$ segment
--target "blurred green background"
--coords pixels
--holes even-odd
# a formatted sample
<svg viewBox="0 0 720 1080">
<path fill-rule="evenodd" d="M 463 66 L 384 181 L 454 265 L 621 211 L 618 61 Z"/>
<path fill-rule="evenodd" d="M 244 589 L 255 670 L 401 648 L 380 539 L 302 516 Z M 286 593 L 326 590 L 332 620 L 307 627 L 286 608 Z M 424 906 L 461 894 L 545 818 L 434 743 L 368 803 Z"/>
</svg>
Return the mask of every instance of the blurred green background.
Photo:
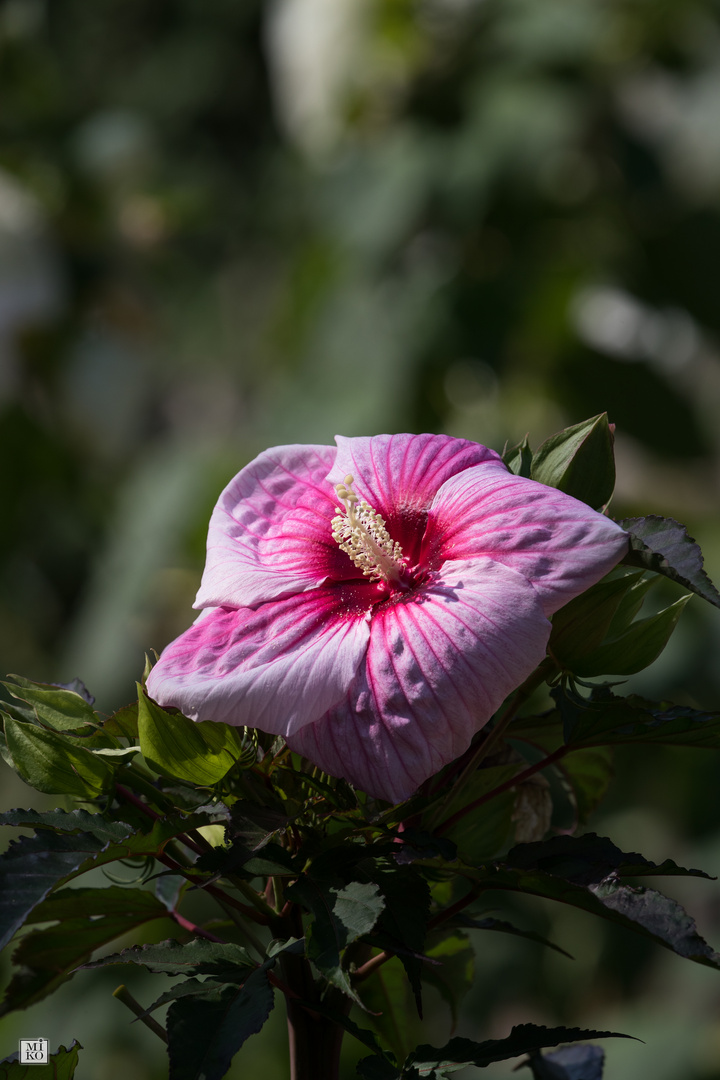
<svg viewBox="0 0 720 1080">
<path fill-rule="evenodd" d="M 443 431 L 501 448 L 529 433 L 533 447 L 559 428 L 606 410 L 616 427 L 618 478 L 614 515 L 657 513 L 683 520 L 702 545 L 710 573 L 720 579 L 720 274 L 720 5 L 714 0 L 381 0 L 4 0 L 0 5 L 0 437 L 3 466 L 0 610 L 2 668 L 41 680 L 83 679 L 107 711 L 130 700 L 148 648 L 160 649 L 188 624 L 202 566 L 207 520 L 218 493 L 233 474 L 265 446 L 387 431 Z M 502 1037 L 515 1021 L 560 1022 L 630 1032 L 647 1043 L 609 1043 L 608 1080 L 717 1080 L 720 1076 L 720 976 L 644 946 L 575 913 L 536 905 L 517 914 L 576 954 L 574 964 L 532 945 L 485 934 L 477 944 L 477 981 L 457 1031 L 475 1038 Z M 618 782 L 597 827 L 622 846 L 720 872 L 719 766 L 715 755 L 641 750 L 618 757 Z M 162 1047 L 109 996 L 124 971 L 80 974 L 51 1001 L 3 1022 L 0 1057 L 13 1052 L 18 1036 L 85 1043 L 79 1078 L 154 1080 L 164 1075 Z M 665 655 L 632 683 L 645 693 L 703 707 L 720 704 L 720 617 L 695 599 Z M 278 1003 L 271 1030 L 249 1042 L 232 1075 L 285 1077 L 282 1006 Z M 688 903 L 709 940 L 720 946 L 720 892 L 714 883 L 682 883 L 667 890 Z M 39 797 L 4 769 L 2 804 L 29 805 Z M 421 1036 L 445 1042 L 449 1017 L 440 1009 Z"/>
</svg>

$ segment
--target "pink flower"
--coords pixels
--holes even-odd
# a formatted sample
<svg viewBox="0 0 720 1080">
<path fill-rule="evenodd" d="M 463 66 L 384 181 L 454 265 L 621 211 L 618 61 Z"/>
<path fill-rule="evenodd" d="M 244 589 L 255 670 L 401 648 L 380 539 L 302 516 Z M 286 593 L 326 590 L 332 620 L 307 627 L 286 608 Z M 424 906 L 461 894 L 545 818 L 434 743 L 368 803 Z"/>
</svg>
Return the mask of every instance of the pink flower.
<svg viewBox="0 0 720 1080">
<path fill-rule="evenodd" d="M 195 606 L 203 610 L 193 626 L 167 647 L 148 678 L 148 690 L 161 705 L 175 706 L 191 718 L 251 726 L 285 736 L 289 746 L 333 776 L 344 777 L 370 794 L 395 802 L 408 797 L 425 779 L 462 753 L 504 700 L 543 660 L 550 629 L 547 616 L 597 581 L 618 562 L 627 548 L 627 536 L 613 521 L 559 491 L 509 473 L 498 454 L 481 445 L 441 435 L 400 435 L 336 439 L 337 447 L 292 445 L 266 450 L 240 472 L 223 491 L 210 521 L 207 562 Z"/>
</svg>

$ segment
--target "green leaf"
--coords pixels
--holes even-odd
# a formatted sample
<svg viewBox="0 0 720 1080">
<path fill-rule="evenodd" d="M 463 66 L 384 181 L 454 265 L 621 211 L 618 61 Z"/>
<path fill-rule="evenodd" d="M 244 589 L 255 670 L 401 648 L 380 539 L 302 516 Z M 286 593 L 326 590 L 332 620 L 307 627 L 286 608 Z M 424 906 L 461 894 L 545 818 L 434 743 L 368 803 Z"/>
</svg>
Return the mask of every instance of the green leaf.
<svg viewBox="0 0 720 1080">
<path fill-rule="evenodd" d="M 39 1067 L 35 1064 L 22 1064 L 17 1060 L 18 1052 L 0 1063 L 0 1080 L 39 1080 L 44 1076 L 48 1076 L 46 1069 L 51 1067 L 53 1080 L 73 1080 L 78 1061 L 78 1053 L 83 1047 L 75 1039 L 67 1050 L 63 1045 L 55 1052 L 50 1054 L 48 1065 L 43 1067 L 43 1073 L 39 1073 Z"/>
<path fill-rule="evenodd" d="M 90 724 L 97 727 L 99 719 L 91 704 L 80 694 L 72 690 L 46 684 L 36 683 L 16 675 L 10 675 L 11 682 L 2 683 L 12 696 L 31 705 L 39 720 L 59 731 L 73 731 Z"/>
<path fill-rule="evenodd" d="M 512 817 L 515 804 L 515 792 L 509 790 L 472 811 L 467 813 L 442 834 L 454 843 L 461 858 L 472 863 L 494 857 L 511 840 L 513 828 Z M 442 808 L 442 818 L 433 823 L 437 825 L 451 817 L 464 807 L 485 796 L 517 774 L 520 766 L 516 763 L 482 767 L 478 768 L 458 796 L 449 800 Z M 429 809 L 432 816 L 434 807 Z"/>
<path fill-rule="evenodd" d="M 434 1077 L 442 1070 L 447 1073 L 472 1065 L 478 1068 L 484 1068 L 491 1064 L 521 1055 L 534 1053 L 543 1048 L 581 1040 L 613 1037 L 628 1038 L 629 1036 L 614 1032 L 562 1028 L 549 1028 L 528 1024 L 522 1024 L 513 1028 L 509 1037 L 501 1040 L 490 1040 L 480 1043 L 464 1038 L 454 1038 L 440 1049 L 427 1045 L 420 1045 L 405 1061 L 401 1075 L 411 1077 Z"/>
<path fill-rule="evenodd" d="M 571 752 L 559 761 L 556 766 L 567 782 L 572 792 L 577 812 L 578 821 L 583 825 L 605 796 L 613 778 L 613 756 L 610 748 L 604 746 L 581 749 Z"/>
<path fill-rule="evenodd" d="M 138 702 L 133 702 L 114 713 L 103 722 L 102 727 L 103 732 L 115 737 L 120 736 L 136 742 L 138 735 Z"/>
<path fill-rule="evenodd" d="M 422 987 L 423 955 L 427 925 L 430 914 L 431 895 L 427 879 L 413 866 L 397 866 L 394 862 L 390 864 L 383 858 L 373 860 L 369 859 L 363 861 L 361 868 L 382 890 L 386 905 L 371 936 L 372 944 L 397 953 L 404 967 L 414 995 L 418 1014 L 422 1018 Z"/>
<path fill-rule="evenodd" d="M 194 998 L 183 998 L 175 1001 L 169 1008 L 167 1017 L 168 1049 L 170 1064 L 169 1080 L 220 1080 L 226 1073 L 234 1056 L 249 1036 L 261 1030 L 273 1007 L 274 996 L 265 971 L 257 970 L 250 975 L 242 987 L 226 986 Z"/>
<path fill-rule="evenodd" d="M 53 889 L 92 868 L 122 859 L 160 854 L 168 840 L 197 825 L 207 823 L 206 815 L 192 815 L 186 818 L 173 817 L 157 820 L 148 833 L 135 832 L 130 825 L 119 822 L 106 822 L 98 815 L 90 815 L 83 811 L 64 812 L 55 811 L 43 816 L 46 823 L 57 820 L 65 831 L 59 835 L 50 828 L 43 828 L 35 835 L 14 840 L 0 858 L 0 948 L 4 945 L 23 923 L 29 913 Z M 6 824 L 21 823 L 23 811 L 12 811 L 2 816 Z M 92 831 L 76 832 L 79 823 L 88 823 Z M 29 815 L 40 816 L 30 810 Z"/>
<path fill-rule="evenodd" d="M 223 723 L 208 721 L 196 723 L 179 713 L 170 714 L 148 698 L 138 683 L 139 703 L 138 729 L 141 749 L 147 762 L 159 773 L 195 785 L 213 785 L 223 778 L 242 758 L 245 750 L 242 731 Z"/>
<path fill-rule="evenodd" d="M 553 615 L 551 633 L 548 648 L 551 654 L 565 669 L 575 671 L 575 665 L 601 645 L 629 595 L 637 602 L 637 594 L 633 591 L 635 587 L 644 585 L 644 571 L 604 579 L 562 607 Z"/>
<path fill-rule="evenodd" d="M 506 865 L 528 870 L 536 869 L 561 876 L 567 880 L 584 885 L 601 883 L 610 876 L 626 877 L 655 876 L 691 876 L 709 878 L 708 874 L 702 871 L 680 867 L 672 860 L 666 860 L 661 864 L 657 864 L 636 853 L 624 853 L 608 838 L 591 833 L 580 836 L 556 836 L 544 841 L 518 845 L 509 852 L 504 861 Z"/>
<path fill-rule="evenodd" d="M 605 412 L 550 437 L 540 446 L 533 456 L 531 475 L 532 479 L 560 490 L 596 508 L 604 506 L 612 496 L 615 482 L 615 470 L 613 448 L 613 435 Z"/>
<path fill-rule="evenodd" d="M 113 776 L 113 768 L 84 747 L 72 742 L 58 733 L 31 724 L 20 722 L 6 715 L 4 725 L 8 749 L 19 774 L 29 784 L 41 792 L 52 794 L 66 794 L 89 798 L 95 798 L 110 786 Z"/>
<path fill-rule="evenodd" d="M 167 908 L 149 891 L 112 886 L 100 889 L 67 889 L 50 896 L 36 907 L 26 921 L 30 923 L 62 921 L 58 925 L 34 931 L 22 937 L 12 961 L 21 968 L 11 981 L 0 1009 L 0 1015 L 28 1006 L 45 997 L 70 977 L 74 971 L 95 949 L 149 921 L 167 917 Z"/>
<path fill-rule="evenodd" d="M 153 973 L 218 976 L 230 981 L 238 982 L 244 978 L 249 968 L 256 968 L 256 963 L 243 947 L 234 943 L 218 943 L 196 938 L 185 945 L 171 939 L 157 944 L 134 946 L 83 965 L 87 969 L 122 964 L 132 964 L 145 967 Z"/>
<path fill-rule="evenodd" d="M 475 975 L 475 951 L 470 944 L 467 935 L 459 931 L 442 937 L 439 941 L 427 948 L 426 954 L 431 962 L 423 966 L 422 973 L 423 981 L 435 988 L 448 1006 L 451 1014 L 453 1029 L 457 1026 L 459 1015 L 459 1007 L 466 994 L 473 986 Z"/>
<path fill-rule="evenodd" d="M 720 595 L 703 568 L 703 558 L 699 545 L 689 536 L 685 527 L 673 519 L 650 515 L 646 517 L 634 517 L 624 519 L 618 523 L 630 534 L 630 554 L 623 560 L 626 564 L 638 566 L 655 571 L 684 586 L 714 605 L 720 607 Z"/>
<path fill-rule="evenodd" d="M 584 658 L 576 662 L 571 669 L 573 673 L 583 677 L 612 674 L 629 675 L 644 669 L 658 657 L 665 647 L 689 598 L 689 594 L 654 615 L 634 623 L 620 637 L 605 643 Z"/>
<path fill-rule="evenodd" d="M 505 449 L 502 456 L 504 462 L 511 472 L 517 475 L 527 478 L 531 477 L 533 454 L 526 435 L 522 442 L 510 448 Z"/>
<path fill-rule="evenodd" d="M 361 1001 L 351 986 L 348 974 L 342 966 L 341 954 L 345 947 L 373 929 L 385 905 L 377 884 L 353 882 L 342 888 L 337 888 L 326 879 L 304 875 L 286 889 L 286 895 L 308 909 L 313 917 L 306 934 L 308 957 L 331 982 L 362 1007 Z"/>
</svg>

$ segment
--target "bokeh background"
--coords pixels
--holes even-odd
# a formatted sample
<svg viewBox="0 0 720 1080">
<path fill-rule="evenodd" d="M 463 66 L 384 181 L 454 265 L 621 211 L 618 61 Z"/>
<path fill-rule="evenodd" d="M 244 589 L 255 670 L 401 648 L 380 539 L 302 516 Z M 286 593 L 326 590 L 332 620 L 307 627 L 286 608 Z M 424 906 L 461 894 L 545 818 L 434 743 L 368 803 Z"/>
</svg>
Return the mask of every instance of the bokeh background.
<svg viewBox="0 0 720 1080">
<path fill-rule="evenodd" d="M 618 479 L 613 513 L 673 515 L 701 541 L 710 573 L 720 579 L 720 5 L 714 0 L 505 0 L 6 0 L 0 4 L 0 436 L 3 486 L 0 537 L 0 667 L 39 680 L 82 678 L 106 711 L 130 701 L 145 655 L 187 627 L 203 562 L 206 522 L 219 491 L 241 466 L 268 445 L 388 431 L 441 431 L 501 447 L 528 434 L 533 446 L 563 426 L 607 410 L 616 425 Z M 717 1080 L 720 1076 L 720 977 L 582 917 L 537 903 L 515 913 L 577 955 L 575 961 L 487 933 L 477 942 L 476 979 L 457 1031 L 474 1038 L 502 1037 L 514 1022 L 568 1023 L 628 1032 L 647 1041 L 609 1043 L 607 1080 Z M 716 755 L 643 749 L 618 755 L 616 787 L 594 826 L 627 848 L 720 872 L 720 805 Z M 55 998 L 3 1023 L 0 1057 L 13 1052 L 18 1036 L 85 1043 L 79 1078 L 155 1080 L 165 1075 L 162 1047 L 109 996 L 125 971 L 81 973 Z M 720 618 L 698 599 L 691 604 L 666 654 L 632 684 L 644 693 L 702 707 L 720 706 Z M 232 1074 L 285 1078 L 281 1005 L 267 1031 L 248 1043 Z M 703 932 L 720 947 L 720 890 L 714 882 L 668 887 L 691 907 Z M 39 797 L 4 769 L 2 805 L 31 805 Z M 450 1019 L 438 1004 L 420 1038 L 446 1041 Z"/>
</svg>

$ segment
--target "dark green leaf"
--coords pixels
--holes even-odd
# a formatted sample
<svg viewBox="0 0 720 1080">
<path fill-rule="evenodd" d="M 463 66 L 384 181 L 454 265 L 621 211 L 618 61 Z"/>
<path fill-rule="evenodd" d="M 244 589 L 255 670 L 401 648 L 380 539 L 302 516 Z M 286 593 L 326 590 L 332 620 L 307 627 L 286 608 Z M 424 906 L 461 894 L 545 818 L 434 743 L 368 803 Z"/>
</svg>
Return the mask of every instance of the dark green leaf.
<svg viewBox="0 0 720 1080">
<path fill-rule="evenodd" d="M 511 789 L 460 818 L 443 835 L 454 843 L 461 858 L 474 863 L 494 856 L 505 847 L 512 837 L 512 817 L 515 804 L 515 794 Z M 450 800 L 443 806 L 441 819 L 436 822 L 432 815 L 435 808 L 430 808 L 429 821 L 439 825 L 442 819 L 447 820 L 464 807 L 485 796 L 517 774 L 519 767 L 516 763 L 480 767 L 463 787 L 459 796 Z"/>
<path fill-rule="evenodd" d="M 241 730 L 222 723 L 207 721 L 196 723 L 179 713 L 169 713 L 148 698 L 138 684 L 139 700 L 138 731 L 142 753 L 146 760 L 157 772 L 194 785 L 213 785 L 223 778 L 243 756 L 245 747 Z"/>
<path fill-rule="evenodd" d="M 552 691 L 563 725 L 566 742 L 576 746 L 633 743 L 650 743 L 720 749 L 720 713 L 707 713 L 687 707 L 649 701 L 633 694 L 625 698 L 614 695 L 606 686 L 594 689 L 588 699 L 570 690 L 558 688 Z"/>
<path fill-rule="evenodd" d="M 533 456 L 531 476 L 534 480 L 556 488 L 597 508 L 604 506 L 609 500 L 613 492 L 615 481 L 615 469 L 613 449 L 613 435 L 605 412 L 577 425 L 568 428 L 552 436 L 541 445 Z"/>
<path fill-rule="evenodd" d="M 242 987 L 226 986 L 198 997 L 178 999 L 170 1006 L 167 1017 L 168 1049 L 170 1064 L 169 1080 L 220 1080 L 229 1068 L 233 1057 L 249 1036 L 261 1030 L 273 1006 L 273 992 L 265 972 L 258 970 L 249 976 Z"/>
<path fill-rule="evenodd" d="M 652 890 L 618 884 L 615 874 L 600 858 L 594 866 L 590 861 L 576 860 L 571 856 L 564 860 L 560 854 L 557 859 L 527 860 L 530 867 L 521 869 L 511 865 L 460 871 L 471 880 L 487 889 L 514 891 L 539 896 L 579 908 L 647 937 L 683 957 L 713 968 L 720 968 L 720 958 L 699 935 L 694 922 L 678 903 Z M 645 873 L 673 874 L 684 872 L 668 861 L 655 869 L 639 864 L 620 868 L 621 872 L 634 876 Z M 542 845 L 523 845 L 533 849 Z M 603 869 L 607 870 L 607 877 L 602 877 Z M 534 861 L 545 868 L 536 868 Z"/>
<path fill-rule="evenodd" d="M 49 897 L 34 909 L 27 921 L 33 923 L 62 920 L 61 924 L 35 931 L 23 936 L 13 956 L 13 962 L 21 968 L 10 983 L 0 1010 L 0 1015 L 19 1008 L 25 1008 L 54 991 L 97 948 L 146 922 L 167 916 L 167 909 L 149 891 L 113 887 L 98 889 L 66 889 Z"/>
<path fill-rule="evenodd" d="M 232 943 L 218 943 L 196 938 L 184 945 L 172 939 L 160 943 L 131 947 L 85 965 L 86 969 L 121 964 L 133 964 L 146 967 L 150 972 L 174 975 L 212 975 L 236 982 L 242 980 L 249 969 L 257 966 L 246 950 L 242 946 Z"/>
<path fill-rule="evenodd" d="M 113 771 L 110 766 L 87 749 L 56 732 L 6 717 L 4 723 L 7 745 L 17 771 L 28 784 L 45 793 L 74 795 L 83 798 L 95 798 L 108 788 L 112 781 Z"/>
<path fill-rule="evenodd" d="M 372 935 L 373 944 L 396 953 L 403 964 L 415 998 L 418 1015 L 422 1017 L 422 987 L 423 953 L 431 899 L 427 881 L 414 866 L 399 867 L 386 863 L 384 859 L 368 860 L 363 861 L 362 868 L 381 889 L 386 902 L 386 906 Z"/>
<path fill-rule="evenodd" d="M 685 527 L 673 519 L 650 515 L 646 517 L 634 517 L 624 519 L 618 523 L 630 534 L 630 553 L 623 562 L 655 571 L 681 584 L 714 605 L 720 607 L 720 595 L 703 568 L 703 558 L 699 545 L 689 536 Z"/>
<path fill-rule="evenodd" d="M 63 1045 L 56 1052 L 49 1054 L 49 1061 L 47 1066 L 39 1066 L 35 1064 L 21 1064 L 18 1060 L 18 1052 L 0 1063 L 0 1080 L 40 1080 L 40 1078 L 52 1075 L 53 1080 L 73 1080 L 78 1061 L 78 1051 L 84 1048 L 75 1039 L 67 1050 Z M 47 1072 L 48 1068 L 52 1070 L 51 1074 Z"/>
<path fill-rule="evenodd" d="M 506 865 L 526 870 L 538 869 L 561 877 L 576 884 L 588 885 L 601 883 L 611 876 L 628 877 L 651 876 L 692 876 L 709 878 L 709 874 L 699 870 L 689 870 L 679 866 L 672 860 L 666 860 L 661 864 L 657 864 L 636 853 L 624 853 L 608 838 L 591 833 L 580 836 L 555 836 L 545 841 L 517 845 L 507 855 L 503 861 Z"/>
<path fill-rule="evenodd" d="M 230 824 L 227 831 L 232 841 L 238 841 L 252 851 L 260 850 L 277 833 L 285 829 L 291 820 L 287 814 L 275 808 L 261 806 L 245 801 L 237 801 L 230 810 Z"/>
<path fill-rule="evenodd" d="M 358 1004 L 363 1004 L 352 989 L 348 975 L 341 963 L 341 953 L 345 947 L 373 929 L 385 904 L 377 884 L 353 882 L 343 888 L 336 888 L 325 879 L 303 876 L 287 888 L 286 895 L 308 909 L 314 917 L 307 930 L 307 955 L 325 976 Z"/>
<path fill-rule="evenodd" d="M 478 918 L 459 914 L 453 917 L 451 925 L 456 925 L 471 929 L 488 930 L 516 935 L 551 948 L 561 954 L 572 959 L 571 955 L 557 945 L 534 932 L 519 929 L 509 922 L 492 917 Z"/>
<path fill-rule="evenodd" d="M 581 1040 L 614 1037 L 629 1038 L 621 1033 L 562 1028 L 547 1028 L 530 1024 L 523 1024 L 513 1028 L 509 1037 L 501 1040 L 490 1040 L 480 1043 L 463 1038 L 454 1038 L 440 1049 L 427 1045 L 419 1046 L 405 1061 L 402 1076 L 431 1077 L 440 1071 L 453 1072 L 470 1065 L 480 1068 L 521 1055 L 533 1053 L 543 1048 Z"/>
<path fill-rule="evenodd" d="M 31 837 L 22 837 L 12 842 L 0 859 L 0 948 L 23 923 L 30 911 L 54 888 L 94 867 L 122 859 L 160 854 L 167 840 L 208 820 L 204 815 L 181 818 L 158 819 L 148 833 L 135 833 L 129 825 L 106 822 L 96 816 L 78 810 L 65 815 L 61 810 L 43 816 L 48 821 L 64 823 L 68 830 L 60 835 L 46 827 Z M 88 819 L 98 822 L 97 827 L 91 824 L 92 832 L 69 832 Z M 20 811 L 10 811 L 4 818 L 12 817 L 12 823 L 19 823 Z"/>
</svg>

